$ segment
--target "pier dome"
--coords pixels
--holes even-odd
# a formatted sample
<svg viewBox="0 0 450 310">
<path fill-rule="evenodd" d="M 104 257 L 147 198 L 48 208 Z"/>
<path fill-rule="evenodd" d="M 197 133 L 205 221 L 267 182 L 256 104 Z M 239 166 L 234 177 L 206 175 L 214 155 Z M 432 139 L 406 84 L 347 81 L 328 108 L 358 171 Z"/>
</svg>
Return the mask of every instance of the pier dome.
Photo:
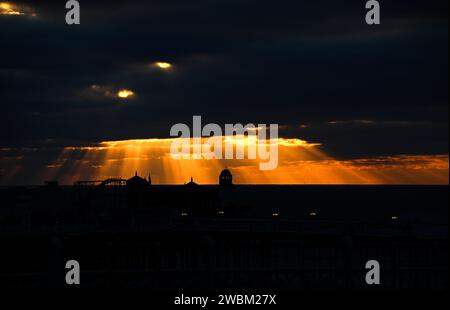
<svg viewBox="0 0 450 310">
<path fill-rule="evenodd" d="M 219 180 L 219 185 L 224 186 L 229 186 L 233 184 L 232 178 L 233 179 L 231 172 L 227 169 L 225 169 L 220 173 Z"/>
</svg>

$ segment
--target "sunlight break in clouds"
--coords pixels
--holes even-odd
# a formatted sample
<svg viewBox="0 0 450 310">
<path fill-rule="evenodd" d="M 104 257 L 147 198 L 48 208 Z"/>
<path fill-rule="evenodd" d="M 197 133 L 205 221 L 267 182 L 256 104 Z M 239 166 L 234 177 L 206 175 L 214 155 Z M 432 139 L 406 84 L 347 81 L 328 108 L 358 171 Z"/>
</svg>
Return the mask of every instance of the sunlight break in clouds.
<svg viewBox="0 0 450 310">
<path fill-rule="evenodd" d="M 332 158 L 321 151 L 319 144 L 312 144 L 299 139 L 288 139 L 280 138 L 275 142 L 279 147 L 279 167 L 273 171 L 262 171 L 258 169 L 259 160 L 234 160 L 172 159 L 170 153 L 170 146 L 174 139 L 152 139 L 113 141 L 103 142 L 95 146 L 83 147 L 66 147 L 56 160 L 47 167 L 45 180 L 58 180 L 64 184 L 71 184 L 79 180 L 101 180 L 113 177 L 127 178 L 138 172 L 142 175 L 151 174 L 154 184 L 183 184 L 193 177 L 198 184 L 216 184 L 220 171 L 225 168 L 231 169 L 237 184 L 449 184 L 449 172 L 448 155 L 424 156 L 393 156 L 340 161 Z"/>
<path fill-rule="evenodd" d="M 135 95 L 133 91 L 125 89 L 121 89 L 123 90 L 118 91 L 117 95 L 119 98 L 126 99 L 130 97 L 133 97 Z"/>
<path fill-rule="evenodd" d="M 164 71 L 168 71 L 172 69 L 173 65 L 171 63 L 167 62 L 156 62 L 152 64 L 152 66 L 159 69 Z"/>
<path fill-rule="evenodd" d="M 32 16 L 36 16 L 36 13 L 32 11 L 29 7 L 21 6 L 15 4 L 10 2 L 0 2 L 0 15 L 22 16 L 27 15 Z"/>
<path fill-rule="evenodd" d="M 92 99 L 97 98 L 105 98 L 103 97 L 114 99 L 118 98 L 119 99 L 130 99 L 136 96 L 136 94 L 133 90 L 125 88 L 119 88 L 111 86 L 98 85 L 94 84 L 88 88 L 83 91 L 84 95 Z"/>
</svg>

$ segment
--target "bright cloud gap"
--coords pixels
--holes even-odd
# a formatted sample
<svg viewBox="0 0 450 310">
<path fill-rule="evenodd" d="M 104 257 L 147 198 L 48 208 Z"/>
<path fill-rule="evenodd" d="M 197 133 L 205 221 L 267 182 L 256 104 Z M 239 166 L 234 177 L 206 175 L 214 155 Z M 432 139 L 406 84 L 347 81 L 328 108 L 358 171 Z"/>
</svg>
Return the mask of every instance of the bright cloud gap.
<svg viewBox="0 0 450 310">
<path fill-rule="evenodd" d="M 112 86 L 97 85 L 95 84 L 91 85 L 88 89 L 84 90 L 84 95 L 92 99 L 96 99 L 104 97 L 108 98 L 129 99 L 130 99 L 136 96 L 136 94 L 133 90 L 125 88 L 120 88 Z"/>
<path fill-rule="evenodd" d="M 173 68 L 173 65 L 171 63 L 162 61 L 158 61 L 160 62 L 155 62 L 151 65 L 154 67 L 164 71 L 167 71 Z"/>
<path fill-rule="evenodd" d="M 366 184 L 448 184 L 449 180 L 448 155 L 430 155 L 422 156 L 412 155 L 366 158 L 351 160 L 336 160 L 322 151 L 320 145 L 297 139 L 278 138 L 269 142 L 279 145 L 279 167 L 273 171 L 260 171 L 258 167 L 260 160 L 193 159 L 172 159 L 170 152 L 171 144 L 175 139 L 151 139 L 107 141 L 88 147 L 66 147 L 56 161 L 52 162 L 46 170 L 46 180 L 54 179 L 66 184 L 70 184 L 82 179 L 87 180 L 91 179 L 100 180 L 115 177 L 130 177 L 137 171 L 145 175 L 151 174 L 155 184 L 183 184 L 193 176 L 200 184 L 215 184 L 218 175 L 222 169 L 227 168 L 233 171 L 237 184 Z"/>
<path fill-rule="evenodd" d="M 18 5 L 10 2 L 9 2 L 0 2 L 0 15 L 19 16 L 30 16 L 34 17 L 38 15 L 30 8 L 25 6 Z"/>
</svg>

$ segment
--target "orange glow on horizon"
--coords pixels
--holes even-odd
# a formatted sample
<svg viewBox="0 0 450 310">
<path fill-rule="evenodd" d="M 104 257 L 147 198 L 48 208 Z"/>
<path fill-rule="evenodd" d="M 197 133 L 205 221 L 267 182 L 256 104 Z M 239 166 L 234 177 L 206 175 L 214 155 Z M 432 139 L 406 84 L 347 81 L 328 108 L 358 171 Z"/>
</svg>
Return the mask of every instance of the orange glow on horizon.
<svg viewBox="0 0 450 310">
<path fill-rule="evenodd" d="M 236 184 L 449 184 L 449 155 L 421 156 L 410 156 L 406 155 L 348 160 L 336 160 L 325 154 L 321 149 L 320 144 L 312 144 L 300 139 L 280 139 L 269 142 L 278 144 L 279 152 L 279 167 L 272 171 L 259 171 L 259 160 L 189 159 L 172 159 L 170 152 L 171 144 L 175 139 L 151 139 L 112 141 L 106 141 L 94 146 L 84 147 L 67 147 L 55 162 L 47 167 L 46 180 L 56 179 L 65 184 L 70 184 L 80 180 L 101 180 L 113 177 L 130 178 L 137 170 L 142 177 L 151 174 L 154 184 L 183 184 L 189 181 L 191 175 L 198 184 L 217 184 L 219 172 L 226 167 L 232 171 Z M 251 141 L 243 143 L 248 145 Z"/>
</svg>

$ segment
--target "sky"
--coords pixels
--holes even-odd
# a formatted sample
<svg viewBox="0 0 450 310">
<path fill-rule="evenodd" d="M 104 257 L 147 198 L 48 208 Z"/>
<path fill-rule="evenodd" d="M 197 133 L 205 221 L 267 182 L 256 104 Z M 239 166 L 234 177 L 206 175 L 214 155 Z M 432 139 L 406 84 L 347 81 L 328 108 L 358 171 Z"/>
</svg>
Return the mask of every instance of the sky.
<svg viewBox="0 0 450 310">
<path fill-rule="evenodd" d="M 81 25 L 66 25 L 64 1 L 0 1 L 0 185 L 38 185 L 49 179 L 68 185 L 76 181 L 133 176 L 136 170 L 143 176 L 150 174 L 155 184 L 182 184 L 192 177 L 200 183 L 215 184 L 221 168 L 231 168 L 236 182 L 246 184 L 449 184 L 448 59 L 448 0 L 381 0 L 381 25 L 370 26 L 365 23 L 365 1 L 297 0 L 221 0 L 99 1 L 81 1 Z M 258 169 L 257 160 L 174 160 L 169 157 L 170 128 L 178 122 L 191 126 L 193 115 L 201 115 L 205 124 L 280 124 L 279 169 L 265 172 Z"/>
</svg>

